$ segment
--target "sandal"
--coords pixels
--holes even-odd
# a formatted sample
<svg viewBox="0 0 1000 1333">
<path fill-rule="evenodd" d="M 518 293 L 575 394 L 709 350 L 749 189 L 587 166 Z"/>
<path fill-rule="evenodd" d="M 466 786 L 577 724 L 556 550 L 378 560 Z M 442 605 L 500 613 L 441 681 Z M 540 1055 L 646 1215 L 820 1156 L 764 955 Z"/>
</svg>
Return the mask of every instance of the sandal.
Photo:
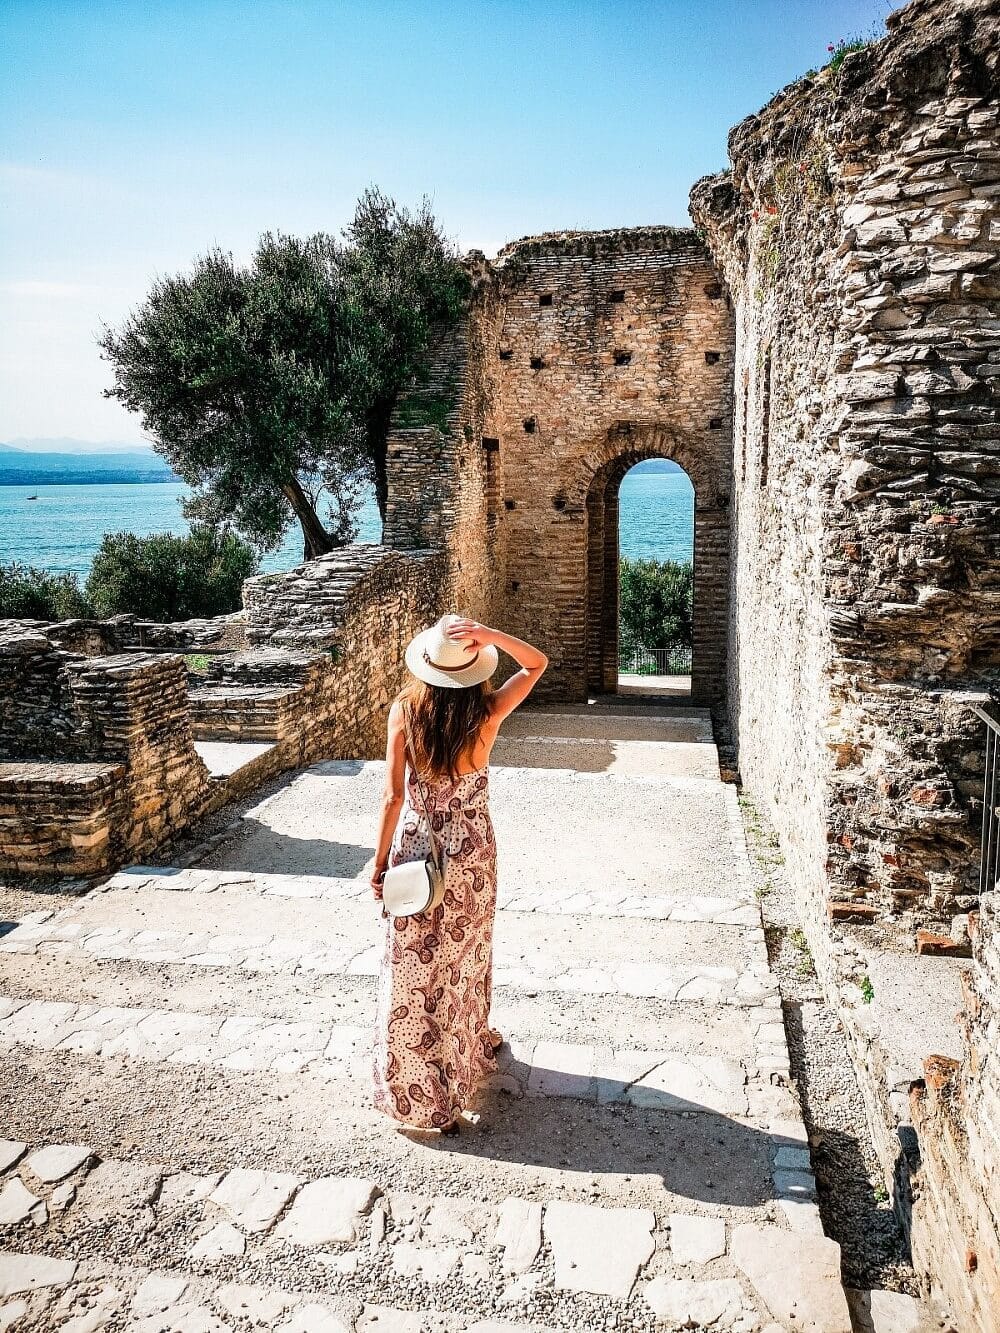
<svg viewBox="0 0 1000 1333">
<path fill-rule="evenodd" d="M 505 1039 L 498 1029 L 488 1029 L 487 1034 L 492 1050 L 495 1052 L 501 1048 L 505 1043 Z"/>
</svg>

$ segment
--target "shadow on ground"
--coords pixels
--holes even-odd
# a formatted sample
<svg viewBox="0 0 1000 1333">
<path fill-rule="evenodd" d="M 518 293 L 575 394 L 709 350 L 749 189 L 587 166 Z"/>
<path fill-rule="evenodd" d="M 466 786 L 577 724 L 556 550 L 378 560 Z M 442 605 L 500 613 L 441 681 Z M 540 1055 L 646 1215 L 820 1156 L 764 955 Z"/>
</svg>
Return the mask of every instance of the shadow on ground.
<svg viewBox="0 0 1000 1333">
<path fill-rule="evenodd" d="M 799 1145 L 705 1106 L 667 1092 L 642 1089 L 642 1104 L 607 1103 L 607 1097 L 621 1095 L 622 1084 L 602 1079 L 581 1079 L 581 1093 L 587 1085 L 589 1099 L 524 1097 L 493 1089 L 483 1092 L 477 1105 L 480 1121 L 451 1136 L 399 1129 L 405 1138 L 433 1153 L 444 1151 L 489 1161 L 588 1174 L 618 1174 L 627 1178 L 660 1177 L 665 1189 L 684 1198 L 725 1206 L 756 1207 L 773 1199 L 772 1156 L 777 1147 Z M 509 1060 L 505 1069 L 524 1083 L 532 1072 L 536 1078 L 566 1078 L 561 1073 Z"/>
<path fill-rule="evenodd" d="M 316 875 L 349 878 L 357 877 L 374 855 L 374 846 L 341 842 L 320 837 L 304 838 L 277 831 L 250 817 L 246 817 L 241 835 L 226 843 L 221 851 L 198 861 L 195 867 L 201 869 L 220 868 L 230 871 Z"/>
</svg>

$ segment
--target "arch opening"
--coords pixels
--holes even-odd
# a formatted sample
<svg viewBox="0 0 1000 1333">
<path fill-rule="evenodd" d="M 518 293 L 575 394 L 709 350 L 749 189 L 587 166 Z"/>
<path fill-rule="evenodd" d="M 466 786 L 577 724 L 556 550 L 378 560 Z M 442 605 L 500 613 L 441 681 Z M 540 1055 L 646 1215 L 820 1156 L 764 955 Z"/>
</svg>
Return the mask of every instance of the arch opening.
<svg viewBox="0 0 1000 1333">
<path fill-rule="evenodd" d="M 587 694 L 649 695 L 680 702 L 710 704 L 724 697 L 729 569 L 728 499 L 694 455 L 665 432 L 649 432 L 645 438 L 608 439 L 591 469 L 585 497 L 587 565 L 585 670 Z M 655 612 L 637 625 L 633 609 L 648 599 L 630 595 L 638 581 L 633 573 L 623 602 L 621 556 L 686 565 L 690 568 L 690 610 L 687 617 L 658 617 Z M 676 602 L 687 571 L 668 571 L 665 603 Z"/>
</svg>

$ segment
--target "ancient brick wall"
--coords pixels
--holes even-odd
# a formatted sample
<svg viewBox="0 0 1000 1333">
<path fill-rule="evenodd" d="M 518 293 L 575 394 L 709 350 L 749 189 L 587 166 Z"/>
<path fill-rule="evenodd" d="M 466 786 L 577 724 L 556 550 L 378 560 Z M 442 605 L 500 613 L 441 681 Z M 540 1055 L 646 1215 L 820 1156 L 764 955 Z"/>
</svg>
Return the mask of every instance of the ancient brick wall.
<svg viewBox="0 0 1000 1333">
<path fill-rule="evenodd" d="M 502 535 L 505 560 L 504 622 L 512 631 L 539 643 L 552 659 L 542 687 L 548 695 L 580 699 L 591 689 L 614 689 L 617 677 L 618 565 L 617 497 L 620 481 L 631 465 L 650 456 L 673 458 L 685 468 L 695 488 L 694 697 L 700 703 L 719 698 L 724 690 L 730 498 L 732 336 L 729 313 L 714 269 L 694 233 L 667 227 L 599 233 L 561 233 L 520 241 L 502 251 L 494 266 L 500 304 L 495 326 L 496 390 L 483 446 L 494 454 L 493 522 Z"/>
<path fill-rule="evenodd" d="M 996 393 L 1000 355 L 1000 165 L 995 0 L 960 5 L 919 0 L 894 16 L 884 41 L 848 57 L 840 69 L 795 84 L 730 134 L 731 171 L 696 185 L 691 209 L 725 278 L 736 316 L 734 552 L 729 696 L 744 780 L 770 804 L 801 883 L 812 891 L 817 922 L 826 894 L 940 919 L 967 905 L 973 885 L 977 815 L 973 783 L 981 741 L 976 717 L 948 701 L 953 692 L 987 686 L 1000 664 L 998 500 L 1000 496 L 1000 445 Z"/>
<path fill-rule="evenodd" d="M 499 308 L 495 280 L 483 256 L 474 251 L 465 261 L 472 285 L 466 315 L 430 347 L 423 370 L 402 398 L 393 416 L 387 448 L 388 498 L 383 544 L 398 550 L 436 550 L 440 553 L 441 607 L 488 622 L 501 616 L 504 576 L 503 534 L 497 515 L 497 457 L 484 443 L 492 431 L 491 412 L 497 389 L 496 328 Z"/>
<path fill-rule="evenodd" d="M 686 469 L 696 489 L 694 687 L 698 702 L 717 700 L 724 691 L 729 539 L 731 331 L 729 315 L 716 273 L 694 233 L 685 229 L 646 228 L 602 233 L 559 233 L 507 246 L 491 267 L 477 257 L 470 266 L 475 282 L 467 321 L 432 352 L 426 374 L 396 412 L 389 447 L 389 502 L 384 541 L 395 548 L 438 547 L 444 552 L 447 583 L 455 605 L 538 643 L 552 659 L 540 690 L 550 696 L 580 698 L 590 689 L 615 689 L 617 674 L 617 489 L 628 467 L 647 457 L 672 457 Z"/>
</svg>

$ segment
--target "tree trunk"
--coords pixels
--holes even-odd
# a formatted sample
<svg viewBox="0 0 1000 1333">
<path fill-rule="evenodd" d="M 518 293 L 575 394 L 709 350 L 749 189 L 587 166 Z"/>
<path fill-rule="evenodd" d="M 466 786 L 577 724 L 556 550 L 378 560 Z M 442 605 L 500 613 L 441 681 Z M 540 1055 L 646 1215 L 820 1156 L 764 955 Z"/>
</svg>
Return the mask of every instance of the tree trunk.
<svg viewBox="0 0 1000 1333">
<path fill-rule="evenodd" d="M 373 463 L 376 500 L 381 518 L 385 522 L 388 494 L 387 463 L 387 440 L 394 400 L 382 400 L 376 402 L 368 413 L 367 426 L 367 437 Z"/>
<path fill-rule="evenodd" d="M 304 541 L 304 560 L 309 561 L 334 549 L 336 544 L 324 527 L 295 475 L 283 483 L 281 489 L 291 505 L 300 523 Z"/>
</svg>

